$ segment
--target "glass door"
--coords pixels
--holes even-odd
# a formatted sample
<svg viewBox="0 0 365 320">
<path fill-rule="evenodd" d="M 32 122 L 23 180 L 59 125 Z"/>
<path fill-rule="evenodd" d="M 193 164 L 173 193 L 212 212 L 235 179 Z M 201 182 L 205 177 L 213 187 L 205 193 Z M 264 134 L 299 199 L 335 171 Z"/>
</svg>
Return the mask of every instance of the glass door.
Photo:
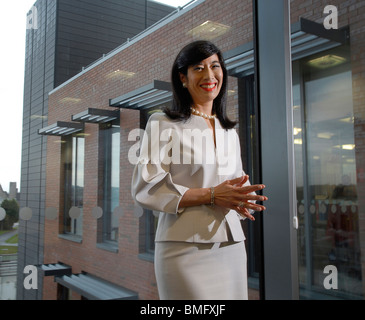
<svg viewBox="0 0 365 320">
<path fill-rule="evenodd" d="M 347 45 L 304 58 L 293 63 L 294 135 L 297 187 L 297 199 L 299 223 L 298 238 L 299 279 L 301 299 L 363 299 L 363 288 L 359 218 L 358 196 L 359 192 L 357 175 L 358 171 L 355 140 L 360 132 L 355 131 L 355 117 L 353 103 L 353 84 L 350 49 Z"/>
</svg>

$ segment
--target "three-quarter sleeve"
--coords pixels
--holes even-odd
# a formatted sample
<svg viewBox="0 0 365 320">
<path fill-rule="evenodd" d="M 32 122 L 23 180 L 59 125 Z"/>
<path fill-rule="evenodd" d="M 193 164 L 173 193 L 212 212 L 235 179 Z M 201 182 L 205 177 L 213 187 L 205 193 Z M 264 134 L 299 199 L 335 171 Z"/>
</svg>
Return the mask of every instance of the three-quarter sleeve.
<svg viewBox="0 0 365 320">
<path fill-rule="evenodd" d="M 169 151 L 168 144 L 172 142 L 167 139 L 160 139 L 161 133 L 165 130 L 172 130 L 166 126 L 165 115 L 156 114 L 151 116 L 147 124 L 141 144 L 139 160 L 134 169 L 131 189 L 132 197 L 139 206 L 149 209 L 174 214 L 180 213 L 184 210 L 178 208 L 180 202 L 185 192 L 190 188 L 174 183 L 170 172 L 169 155 Z"/>
</svg>

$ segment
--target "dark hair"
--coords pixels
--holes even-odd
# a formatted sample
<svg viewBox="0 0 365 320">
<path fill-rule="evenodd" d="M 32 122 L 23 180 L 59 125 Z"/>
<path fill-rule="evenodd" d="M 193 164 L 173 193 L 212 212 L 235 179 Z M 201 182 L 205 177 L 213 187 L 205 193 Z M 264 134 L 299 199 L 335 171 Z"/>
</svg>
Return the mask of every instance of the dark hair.
<svg viewBox="0 0 365 320">
<path fill-rule="evenodd" d="M 206 59 L 215 54 L 217 54 L 223 73 L 223 81 L 221 89 L 215 100 L 214 98 L 212 113 L 216 115 L 224 129 L 232 129 L 237 123 L 227 118 L 226 111 L 227 87 L 227 72 L 221 51 L 212 43 L 208 41 L 199 40 L 186 45 L 179 53 L 174 62 L 171 75 L 173 96 L 173 103 L 171 109 L 167 108 L 164 109 L 165 114 L 171 119 L 176 120 L 186 120 L 190 118 L 191 114 L 190 108 L 193 103 L 191 96 L 187 90 L 183 86 L 180 77 L 180 73 L 187 75 L 188 67 L 198 63 Z"/>
</svg>

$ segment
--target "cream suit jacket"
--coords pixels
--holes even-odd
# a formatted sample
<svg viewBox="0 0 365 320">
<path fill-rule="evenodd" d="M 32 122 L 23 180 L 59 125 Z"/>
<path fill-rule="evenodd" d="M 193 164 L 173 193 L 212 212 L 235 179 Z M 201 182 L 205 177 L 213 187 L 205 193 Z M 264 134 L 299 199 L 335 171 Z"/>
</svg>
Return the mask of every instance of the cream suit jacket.
<svg viewBox="0 0 365 320">
<path fill-rule="evenodd" d="M 193 115 L 186 121 L 172 121 L 164 113 L 155 113 L 149 119 L 142 139 L 139 158 L 134 170 L 132 182 L 132 195 L 136 203 L 142 207 L 160 212 L 155 241 L 180 241 L 206 243 L 227 241 L 233 238 L 234 241 L 243 241 L 245 237 L 240 222 L 240 215 L 235 211 L 208 205 L 189 207 L 178 210 L 179 203 L 185 192 L 191 188 L 208 188 L 243 175 L 239 139 L 235 129 L 224 130 L 217 118 L 215 121 L 216 145 L 215 147 L 213 133 L 202 117 Z"/>
</svg>

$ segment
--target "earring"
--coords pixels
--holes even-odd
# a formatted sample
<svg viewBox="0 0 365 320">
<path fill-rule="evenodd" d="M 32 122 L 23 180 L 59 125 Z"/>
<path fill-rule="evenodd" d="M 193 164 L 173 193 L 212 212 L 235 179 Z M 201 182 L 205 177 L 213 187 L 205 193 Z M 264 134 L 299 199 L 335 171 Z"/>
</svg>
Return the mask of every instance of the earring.
<svg viewBox="0 0 365 320">
<path fill-rule="evenodd" d="M 186 88 L 187 88 L 187 87 L 186 83 L 183 83 L 183 87 Z"/>
</svg>

